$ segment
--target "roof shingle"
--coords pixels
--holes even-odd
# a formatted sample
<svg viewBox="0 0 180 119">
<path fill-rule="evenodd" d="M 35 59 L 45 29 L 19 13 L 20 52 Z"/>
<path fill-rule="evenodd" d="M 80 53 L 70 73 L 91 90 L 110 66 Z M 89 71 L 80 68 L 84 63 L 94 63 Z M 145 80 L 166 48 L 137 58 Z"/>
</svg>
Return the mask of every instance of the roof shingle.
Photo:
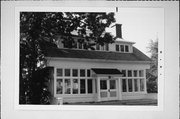
<svg viewBox="0 0 180 119">
<path fill-rule="evenodd" d="M 137 49 L 138 48 L 133 47 L 133 53 L 124 53 L 114 52 L 108 51 L 110 52 L 104 51 L 95 51 L 85 50 L 69 49 L 65 49 L 53 48 L 47 49 L 47 53 L 44 55 L 47 57 L 70 58 L 75 58 L 86 59 L 90 59 L 107 60 L 124 61 L 150 61 L 152 60 L 143 53 Z"/>
</svg>

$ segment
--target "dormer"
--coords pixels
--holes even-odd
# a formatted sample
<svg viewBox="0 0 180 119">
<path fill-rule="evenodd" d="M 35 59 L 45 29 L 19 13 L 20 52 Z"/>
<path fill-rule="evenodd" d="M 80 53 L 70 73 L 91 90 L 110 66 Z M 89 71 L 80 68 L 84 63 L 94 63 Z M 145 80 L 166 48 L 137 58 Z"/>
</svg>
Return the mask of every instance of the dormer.
<svg viewBox="0 0 180 119">
<path fill-rule="evenodd" d="M 120 24 L 114 24 L 116 25 L 112 26 L 112 29 L 115 29 L 115 42 L 113 43 L 106 44 L 108 43 L 106 43 L 103 45 L 98 44 L 93 42 L 93 39 L 91 42 L 91 40 L 87 42 L 86 41 L 81 42 L 81 40 L 85 40 L 85 38 L 82 38 L 77 35 L 70 36 L 74 39 L 75 42 L 72 43 L 73 47 L 73 49 L 84 50 L 91 50 L 91 49 L 85 49 L 86 45 L 90 43 L 95 44 L 94 46 L 93 46 L 96 51 L 116 52 L 123 53 L 133 53 L 133 44 L 135 44 L 135 42 L 128 41 L 123 39 L 122 36 L 122 27 L 121 29 L 122 25 Z M 62 40 L 61 36 L 57 36 L 57 42 L 58 48 L 67 48 L 65 44 L 63 42 L 63 38 Z"/>
</svg>

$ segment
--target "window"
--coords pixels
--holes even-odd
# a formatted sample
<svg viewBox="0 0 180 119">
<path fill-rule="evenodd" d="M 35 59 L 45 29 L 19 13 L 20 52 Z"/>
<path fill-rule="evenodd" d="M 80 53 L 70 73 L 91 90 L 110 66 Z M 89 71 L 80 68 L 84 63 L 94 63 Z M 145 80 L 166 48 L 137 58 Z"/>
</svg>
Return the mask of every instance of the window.
<svg viewBox="0 0 180 119">
<path fill-rule="evenodd" d="M 61 79 L 57 79 L 56 86 L 56 93 L 58 94 L 62 94 L 63 92 L 63 80 Z"/>
<path fill-rule="evenodd" d="M 73 94 L 78 94 L 79 84 L 78 83 L 78 79 L 73 79 Z"/>
<path fill-rule="evenodd" d="M 134 87 L 136 89 L 134 89 L 136 93 L 138 90 L 138 79 L 134 79 Z"/>
<path fill-rule="evenodd" d="M 128 88 L 129 92 L 132 92 L 132 79 L 128 79 Z"/>
<path fill-rule="evenodd" d="M 125 52 L 129 52 L 129 46 L 127 45 L 125 45 Z"/>
<path fill-rule="evenodd" d="M 119 45 L 116 45 L 116 51 L 119 51 Z"/>
<path fill-rule="evenodd" d="M 87 77 L 90 77 L 91 75 L 91 73 L 89 69 L 87 71 Z"/>
<path fill-rule="evenodd" d="M 116 89 L 116 81 L 114 80 L 110 80 L 110 89 Z"/>
<path fill-rule="evenodd" d="M 87 81 L 88 87 L 88 93 L 93 93 L 93 87 L 92 89 L 93 84 L 92 83 L 92 79 L 88 79 L 88 83 Z"/>
<path fill-rule="evenodd" d="M 143 77 L 144 76 L 143 72 L 144 74 L 143 70 L 139 70 L 139 77 Z"/>
<path fill-rule="evenodd" d="M 134 77 L 137 77 L 137 70 L 134 70 Z"/>
<path fill-rule="evenodd" d="M 142 79 L 140 79 L 140 91 L 144 91 L 144 80 Z"/>
<path fill-rule="evenodd" d="M 85 79 L 80 79 L 80 93 L 82 94 L 86 93 L 86 86 Z"/>
<path fill-rule="evenodd" d="M 73 95 L 80 94 L 88 94 L 93 93 L 93 81 L 94 80 L 90 79 L 91 75 L 91 70 L 89 69 L 77 69 L 73 68 L 75 69 L 65 68 L 66 69 L 61 68 L 57 68 L 56 71 L 56 84 L 55 89 L 56 87 L 55 93 L 58 94 L 75 94 Z M 81 78 L 81 79 L 79 78 L 80 76 Z"/>
<path fill-rule="evenodd" d="M 107 89 L 107 80 L 100 80 L 100 89 Z"/>
<path fill-rule="evenodd" d="M 57 76 L 63 76 L 63 69 L 57 69 Z"/>
<path fill-rule="evenodd" d="M 128 70 L 128 77 L 132 77 L 132 70 Z"/>
<path fill-rule="evenodd" d="M 123 52 L 124 52 L 124 45 L 120 45 L 120 51 Z"/>
<path fill-rule="evenodd" d="M 78 69 L 74 69 L 72 70 L 73 74 L 73 77 L 78 77 Z"/>
<path fill-rule="evenodd" d="M 108 51 L 109 51 L 109 46 L 107 42 L 105 45 L 105 50 Z"/>
<path fill-rule="evenodd" d="M 123 77 L 126 77 L 126 70 L 122 70 Z"/>
<path fill-rule="evenodd" d="M 80 69 L 80 77 L 85 77 L 85 69 Z"/>
<path fill-rule="evenodd" d="M 70 81 L 72 80 L 68 79 L 65 79 L 65 84 L 64 82 L 65 90 L 65 94 L 71 94 L 71 82 Z"/>
<path fill-rule="evenodd" d="M 78 47 L 79 49 L 83 49 L 83 44 L 82 43 L 78 43 Z"/>
<path fill-rule="evenodd" d="M 127 92 L 126 81 L 126 79 L 122 79 L 122 90 L 123 92 Z"/>
<path fill-rule="evenodd" d="M 70 69 L 65 69 L 65 76 L 70 76 Z"/>
<path fill-rule="evenodd" d="M 100 45 L 98 44 L 96 44 L 96 50 L 100 50 Z"/>
</svg>

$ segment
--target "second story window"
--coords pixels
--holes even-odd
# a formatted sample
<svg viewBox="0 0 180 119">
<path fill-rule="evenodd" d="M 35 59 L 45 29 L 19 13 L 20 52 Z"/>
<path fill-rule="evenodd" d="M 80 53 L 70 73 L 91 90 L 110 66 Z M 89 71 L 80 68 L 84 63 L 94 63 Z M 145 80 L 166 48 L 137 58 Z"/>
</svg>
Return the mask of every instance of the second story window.
<svg viewBox="0 0 180 119">
<path fill-rule="evenodd" d="M 129 47 L 129 45 L 122 45 L 116 44 L 115 47 L 116 51 L 124 53 L 126 53 L 130 52 Z"/>
</svg>

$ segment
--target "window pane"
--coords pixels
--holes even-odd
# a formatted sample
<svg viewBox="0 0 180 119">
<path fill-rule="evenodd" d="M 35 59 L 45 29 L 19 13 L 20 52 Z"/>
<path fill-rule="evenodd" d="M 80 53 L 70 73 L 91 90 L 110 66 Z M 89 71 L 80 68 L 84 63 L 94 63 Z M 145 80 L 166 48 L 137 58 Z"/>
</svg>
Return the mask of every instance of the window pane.
<svg viewBox="0 0 180 119">
<path fill-rule="evenodd" d="M 128 86 L 129 92 L 132 92 L 132 79 L 128 79 Z"/>
<path fill-rule="evenodd" d="M 100 89 L 107 89 L 107 80 L 100 80 Z"/>
<path fill-rule="evenodd" d="M 126 77 L 126 70 L 122 70 L 123 77 Z"/>
<path fill-rule="evenodd" d="M 110 80 L 110 89 L 116 89 L 116 81 L 114 80 Z"/>
<path fill-rule="evenodd" d="M 135 92 L 139 91 L 138 90 L 138 79 L 134 79 L 134 84 Z"/>
<path fill-rule="evenodd" d="M 86 93 L 86 90 L 85 79 L 80 79 L 80 93 L 82 94 Z"/>
<path fill-rule="evenodd" d="M 128 70 L 128 77 L 132 77 L 132 70 Z"/>
<path fill-rule="evenodd" d="M 123 52 L 124 52 L 124 45 L 120 45 L 120 51 Z"/>
<path fill-rule="evenodd" d="M 100 45 L 98 44 L 96 44 L 96 50 L 100 50 Z"/>
<path fill-rule="evenodd" d="M 77 77 L 78 75 L 78 69 L 74 69 L 72 70 L 73 74 L 73 77 Z"/>
<path fill-rule="evenodd" d="M 119 51 L 119 45 L 116 45 L 116 51 Z"/>
<path fill-rule="evenodd" d="M 139 73 L 139 77 L 143 77 L 144 76 L 143 73 L 144 73 L 143 70 L 140 70 Z"/>
<path fill-rule="evenodd" d="M 105 50 L 108 51 L 109 51 L 109 46 L 106 42 L 105 46 Z"/>
<path fill-rule="evenodd" d="M 57 69 L 57 76 L 63 76 L 63 69 Z"/>
<path fill-rule="evenodd" d="M 70 79 L 65 79 L 65 85 L 64 83 L 65 89 L 65 94 L 71 94 L 71 84 Z"/>
<path fill-rule="evenodd" d="M 58 94 L 62 94 L 63 90 L 63 80 L 61 79 L 57 79 L 56 88 L 56 93 Z"/>
<path fill-rule="evenodd" d="M 134 70 L 134 77 L 137 77 L 137 70 Z"/>
<path fill-rule="evenodd" d="M 80 77 L 85 77 L 85 69 L 80 69 Z"/>
<path fill-rule="evenodd" d="M 122 79 L 122 88 L 123 92 L 127 92 L 126 85 L 126 79 Z"/>
<path fill-rule="evenodd" d="M 78 87 L 79 87 L 78 83 L 78 79 L 73 79 L 73 94 L 78 94 Z"/>
<path fill-rule="evenodd" d="M 104 51 L 104 47 L 106 46 L 102 45 L 101 46 L 101 51 Z"/>
<path fill-rule="evenodd" d="M 87 72 L 87 77 L 90 77 L 91 75 L 90 69 L 88 69 Z"/>
<path fill-rule="evenodd" d="M 125 52 L 129 52 L 129 46 L 125 45 Z"/>
<path fill-rule="evenodd" d="M 65 76 L 70 76 L 70 69 L 65 69 Z"/>
<path fill-rule="evenodd" d="M 83 48 L 83 44 L 81 43 L 79 43 L 79 49 L 82 49 Z"/>
<path fill-rule="evenodd" d="M 144 91 L 144 79 L 140 79 L 140 91 Z"/>
<path fill-rule="evenodd" d="M 93 92 L 92 83 L 92 79 L 88 79 L 88 83 L 87 81 L 88 85 L 88 93 L 92 93 Z"/>
</svg>

